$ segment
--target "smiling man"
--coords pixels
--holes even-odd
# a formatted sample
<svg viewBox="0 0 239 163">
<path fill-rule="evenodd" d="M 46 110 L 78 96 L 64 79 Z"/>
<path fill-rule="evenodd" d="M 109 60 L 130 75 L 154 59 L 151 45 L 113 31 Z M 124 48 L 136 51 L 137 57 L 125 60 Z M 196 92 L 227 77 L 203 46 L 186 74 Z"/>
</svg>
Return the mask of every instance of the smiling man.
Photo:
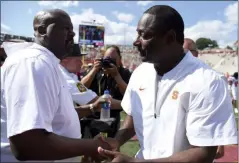
<svg viewBox="0 0 239 163">
<path fill-rule="evenodd" d="M 66 159 L 65 162 L 80 161 L 76 156 L 87 155 L 94 156 L 98 156 L 97 147 L 101 145 L 107 148 L 110 146 L 97 139 L 93 140 L 87 139 L 81 139 L 80 125 L 77 113 L 73 105 L 72 99 L 65 80 L 59 68 L 60 61 L 65 54 L 72 52 L 74 35 L 71 19 L 67 13 L 58 9 L 42 11 L 35 16 L 33 24 L 35 39 L 35 43 L 24 43 L 20 46 L 21 43 L 13 44 L 8 48 L 16 47 L 15 50 L 11 50 L 5 49 L 8 56 L 5 62 L 1 68 L 1 162 L 15 162 L 18 160 L 25 161 L 38 160 L 45 160 L 50 161 Z"/>
<path fill-rule="evenodd" d="M 183 49 L 184 37 L 184 23 L 182 18 L 178 12 L 170 6 L 160 5 L 156 5 L 145 11 L 138 23 L 137 30 L 138 36 L 134 44 L 138 49 L 142 58 L 143 63 L 133 72 L 124 96 L 122 103 L 122 107 L 127 114 L 124 124 L 117 134 L 114 140 L 108 138 L 108 140 L 116 150 L 136 133 L 141 148 L 136 155 L 136 159 L 123 155 L 118 152 L 105 150 L 101 148 L 98 150 L 101 155 L 111 158 L 115 162 L 183 162 L 206 163 L 212 163 L 215 157 L 218 146 L 222 145 L 237 144 L 237 131 L 233 111 L 225 77 L 221 75 L 192 55 L 189 50 L 186 54 Z"/>
</svg>

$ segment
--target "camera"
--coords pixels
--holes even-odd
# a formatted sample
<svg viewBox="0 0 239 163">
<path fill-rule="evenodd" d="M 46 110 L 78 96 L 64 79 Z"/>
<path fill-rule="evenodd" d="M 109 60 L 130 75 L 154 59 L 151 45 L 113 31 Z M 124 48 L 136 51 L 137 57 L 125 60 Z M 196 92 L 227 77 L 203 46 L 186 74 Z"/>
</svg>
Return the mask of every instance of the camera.
<svg viewBox="0 0 239 163">
<path fill-rule="evenodd" d="M 101 59 L 101 64 L 103 68 L 111 68 L 111 65 L 109 64 L 113 64 L 116 65 L 116 62 L 112 59 L 108 57 L 104 58 Z"/>
</svg>

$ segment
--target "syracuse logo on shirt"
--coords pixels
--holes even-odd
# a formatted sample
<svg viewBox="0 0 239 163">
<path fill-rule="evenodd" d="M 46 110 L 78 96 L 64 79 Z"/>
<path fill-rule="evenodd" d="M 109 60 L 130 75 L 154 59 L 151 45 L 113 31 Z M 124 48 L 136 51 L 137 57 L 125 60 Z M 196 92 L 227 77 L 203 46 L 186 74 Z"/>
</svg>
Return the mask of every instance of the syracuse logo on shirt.
<svg viewBox="0 0 239 163">
<path fill-rule="evenodd" d="M 77 83 L 77 87 L 80 92 L 86 92 L 87 90 L 85 86 L 81 83 L 79 83 L 81 82 Z"/>
<path fill-rule="evenodd" d="M 174 100 L 178 99 L 179 92 L 176 90 L 174 90 L 172 94 L 172 99 Z"/>
</svg>

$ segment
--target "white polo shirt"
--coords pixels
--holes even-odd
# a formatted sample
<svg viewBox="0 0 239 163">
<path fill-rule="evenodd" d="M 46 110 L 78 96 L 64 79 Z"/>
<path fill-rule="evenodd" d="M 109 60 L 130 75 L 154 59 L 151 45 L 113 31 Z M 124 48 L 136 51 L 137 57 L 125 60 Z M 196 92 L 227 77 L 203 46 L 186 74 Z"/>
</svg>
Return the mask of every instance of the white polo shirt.
<svg viewBox="0 0 239 163">
<path fill-rule="evenodd" d="M 238 100 L 238 80 L 234 78 L 234 80 L 232 86 L 231 85 L 232 95 L 234 100 Z"/>
<path fill-rule="evenodd" d="M 80 124 L 77 112 L 75 110 L 70 93 L 67 87 L 67 84 L 59 68 L 59 60 L 47 49 L 35 43 L 22 43 L 27 45 L 22 48 L 17 48 L 13 51 L 6 49 L 6 52 L 11 52 L 8 56 L 5 62 L 1 68 L 1 162 L 17 161 L 13 155 L 12 155 L 8 138 L 15 135 L 20 134 L 26 131 L 34 129 L 45 129 L 46 131 L 55 133 L 55 134 L 71 138 L 81 138 Z M 16 44 L 12 44 L 10 47 L 20 46 L 21 42 Z M 67 160 L 71 161 L 73 158 Z"/>
<path fill-rule="evenodd" d="M 126 113 L 132 116 L 134 121 L 134 126 L 141 148 L 135 157 L 139 158 L 150 159 L 168 157 L 176 153 L 190 148 L 190 144 L 194 146 L 213 146 L 233 144 L 237 144 L 237 131 L 232 107 L 231 100 L 227 86 L 226 78 L 215 71 L 188 52 L 181 62 L 173 69 L 160 78 L 155 71 L 153 64 L 147 63 L 143 63 L 133 72 L 122 102 L 122 106 Z M 157 117 L 153 116 L 156 112 Z"/>
<path fill-rule="evenodd" d="M 73 73 L 68 72 L 63 66 L 59 64 L 60 69 L 63 74 L 64 78 L 66 79 L 68 88 L 71 94 L 72 98 L 74 102 L 80 105 L 84 105 L 87 104 L 96 97 L 97 97 L 97 94 L 91 90 L 86 88 L 78 79 L 77 75 L 76 75 Z"/>
</svg>

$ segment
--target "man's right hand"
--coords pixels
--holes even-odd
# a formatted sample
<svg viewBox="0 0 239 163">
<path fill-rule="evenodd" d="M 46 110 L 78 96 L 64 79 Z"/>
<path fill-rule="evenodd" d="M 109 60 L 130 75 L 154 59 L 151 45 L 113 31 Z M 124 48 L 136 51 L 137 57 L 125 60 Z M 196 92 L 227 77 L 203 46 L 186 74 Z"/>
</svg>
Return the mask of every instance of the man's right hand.
<svg viewBox="0 0 239 163">
<path fill-rule="evenodd" d="M 97 72 L 102 68 L 101 61 L 100 59 L 96 59 L 94 62 L 93 69 L 91 69 L 95 72 Z"/>
<path fill-rule="evenodd" d="M 105 149 L 107 149 L 111 151 L 119 151 L 120 146 L 119 145 L 118 141 L 116 139 L 112 138 L 105 138 L 99 134 L 100 135 L 95 136 L 94 140 L 96 145 L 99 147 L 101 147 Z M 96 155 L 86 156 L 84 156 L 83 161 L 86 162 L 92 161 L 99 162 L 102 160 L 105 160 L 101 157 L 100 156 L 98 152 Z"/>
</svg>

